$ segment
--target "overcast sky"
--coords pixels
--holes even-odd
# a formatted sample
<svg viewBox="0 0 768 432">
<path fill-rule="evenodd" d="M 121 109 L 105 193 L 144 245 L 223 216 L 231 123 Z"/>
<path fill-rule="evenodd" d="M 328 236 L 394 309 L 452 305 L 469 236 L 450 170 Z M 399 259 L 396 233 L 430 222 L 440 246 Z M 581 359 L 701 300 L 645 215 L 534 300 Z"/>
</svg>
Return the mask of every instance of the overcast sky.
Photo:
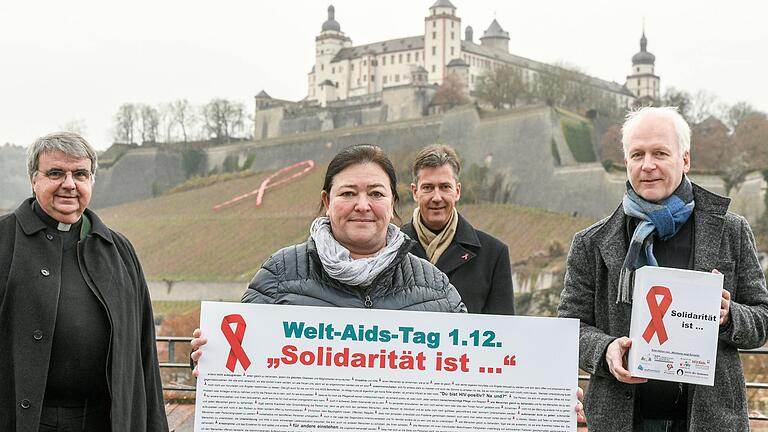
<svg viewBox="0 0 768 432">
<path fill-rule="evenodd" d="M 100 150 L 112 142 L 112 119 L 119 105 L 126 102 L 157 104 L 185 98 L 197 106 L 217 96 L 244 101 L 252 113 L 252 97 L 263 89 L 276 98 L 298 100 L 307 95 L 307 75 L 314 61 L 314 39 L 326 17 L 328 1 L 306 0 L 261 1 L 253 0 L 55 0 L 13 1 L 0 1 L 0 143 L 28 144 L 36 137 L 53 131 L 74 120 L 84 122 L 87 138 Z M 649 51 L 656 55 L 656 73 L 661 77 L 662 93 L 669 85 L 693 92 L 705 88 L 729 105 L 742 100 L 768 112 L 768 24 L 768 2 L 758 0 L 718 2 L 651 0 L 639 1 L 584 1 L 452 0 L 463 25 L 472 25 L 476 42 L 495 16 L 510 36 L 510 52 L 544 62 L 564 61 L 598 77 L 623 84 L 631 66 L 631 56 L 637 52 L 644 17 Z M 400 37 L 423 34 L 424 18 L 434 0 L 335 0 L 336 19 L 355 45 Z"/>
</svg>

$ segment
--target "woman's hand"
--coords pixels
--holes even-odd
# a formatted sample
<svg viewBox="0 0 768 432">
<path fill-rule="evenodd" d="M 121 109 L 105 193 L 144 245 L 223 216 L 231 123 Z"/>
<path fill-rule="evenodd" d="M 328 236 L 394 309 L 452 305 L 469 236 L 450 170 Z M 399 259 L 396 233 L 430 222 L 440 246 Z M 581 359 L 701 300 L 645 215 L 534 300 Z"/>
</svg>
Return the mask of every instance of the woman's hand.
<svg viewBox="0 0 768 432">
<path fill-rule="evenodd" d="M 191 344 L 193 350 L 191 354 L 191 358 L 194 363 L 194 368 L 192 373 L 194 377 L 198 377 L 199 373 L 198 369 L 197 364 L 203 353 L 200 348 L 206 344 L 207 344 L 208 340 L 202 336 L 201 330 L 198 328 L 193 331 L 193 338 Z"/>
</svg>

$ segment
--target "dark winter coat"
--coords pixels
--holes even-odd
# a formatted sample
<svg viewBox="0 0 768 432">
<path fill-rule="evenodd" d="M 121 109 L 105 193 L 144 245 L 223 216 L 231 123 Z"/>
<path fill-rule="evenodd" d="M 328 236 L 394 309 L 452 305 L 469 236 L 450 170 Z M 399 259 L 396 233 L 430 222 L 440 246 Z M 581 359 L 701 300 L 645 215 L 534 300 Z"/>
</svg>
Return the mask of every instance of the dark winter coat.
<svg viewBox="0 0 768 432">
<path fill-rule="evenodd" d="M 392 263 L 376 277 L 370 286 L 355 287 L 346 285 L 330 277 L 323 268 L 313 240 L 309 238 L 307 242 L 283 248 L 271 256 L 253 278 L 242 298 L 243 303 L 302 305 L 336 307 L 445 312 L 467 312 L 456 289 L 449 283 L 447 276 L 428 262 L 410 254 L 411 241 L 406 239 Z"/>
<path fill-rule="evenodd" d="M 0 217 L 0 335 L 2 342 L 0 353 L 0 431 L 34 432 L 38 430 L 47 377 L 61 281 L 61 238 L 46 233 L 47 227 L 32 210 L 32 199 L 28 199 L 12 213 Z M 153 315 L 145 279 L 132 245 L 122 235 L 107 228 L 94 212 L 85 210 L 92 225 L 90 233 L 78 246 L 78 258 L 86 280 L 94 293 L 100 298 L 110 322 L 110 343 L 107 370 L 111 402 L 111 426 L 113 432 L 168 431 L 156 353 Z"/>
<path fill-rule="evenodd" d="M 448 275 L 451 284 L 455 286 L 470 313 L 502 314 L 514 315 L 514 295 L 508 248 L 503 242 L 484 232 L 476 229 L 459 213 L 459 218 L 454 239 L 436 263 L 437 268 Z M 416 241 L 410 252 L 421 258 L 426 258 L 426 252 L 420 242 Z M 409 222 L 400 229 L 412 239 L 418 239 L 413 223 Z"/>
<path fill-rule="evenodd" d="M 724 288 L 731 293 L 730 321 L 719 333 L 714 386 L 689 385 L 688 402 L 688 431 L 695 432 L 748 431 L 748 416 L 745 383 L 738 350 L 760 347 L 768 340 L 768 292 L 757 255 L 754 237 L 746 219 L 727 211 L 729 201 L 694 184 L 694 270 L 708 272 L 717 269 L 724 274 Z M 609 372 L 605 359 L 606 348 L 617 337 L 628 336 L 632 305 L 616 303 L 619 273 L 627 251 L 627 239 L 625 217 L 620 205 L 613 215 L 576 234 L 567 261 L 566 278 L 557 316 L 581 319 L 579 366 L 592 375 L 585 401 L 585 409 L 590 432 L 619 432 L 632 430 L 636 386 L 619 382 Z"/>
</svg>

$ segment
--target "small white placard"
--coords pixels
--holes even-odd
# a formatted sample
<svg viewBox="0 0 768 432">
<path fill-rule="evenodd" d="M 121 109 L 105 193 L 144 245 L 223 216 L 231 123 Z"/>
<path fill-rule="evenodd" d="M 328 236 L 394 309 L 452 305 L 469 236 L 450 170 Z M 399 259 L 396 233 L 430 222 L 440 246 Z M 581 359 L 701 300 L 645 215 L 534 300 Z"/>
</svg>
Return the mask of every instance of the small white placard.
<svg viewBox="0 0 768 432">
<path fill-rule="evenodd" d="M 628 365 L 631 376 L 660 380 L 713 386 L 714 379 L 719 327 L 719 314 L 723 280 L 723 275 L 696 271 L 647 266 L 636 270 L 635 275 L 630 333 L 632 344 L 628 354 Z"/>
</svg>

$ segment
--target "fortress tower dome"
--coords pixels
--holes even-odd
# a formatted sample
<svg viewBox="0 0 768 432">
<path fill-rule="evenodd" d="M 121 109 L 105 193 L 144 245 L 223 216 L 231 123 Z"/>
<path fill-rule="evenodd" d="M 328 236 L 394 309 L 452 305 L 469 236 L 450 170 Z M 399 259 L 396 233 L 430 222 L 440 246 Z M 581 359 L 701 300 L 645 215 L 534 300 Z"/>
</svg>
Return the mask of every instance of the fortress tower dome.
<svg viewBox="0 0 768 432">
<path fill-rule="evenodd" d="M 490 48 L 508 53 L 509 51 L 509 32 L 504 31 L 496 19 L 494 19 L 488 28 L 480 39 L 482 46 L 486 46 Z"/>
</svg>

